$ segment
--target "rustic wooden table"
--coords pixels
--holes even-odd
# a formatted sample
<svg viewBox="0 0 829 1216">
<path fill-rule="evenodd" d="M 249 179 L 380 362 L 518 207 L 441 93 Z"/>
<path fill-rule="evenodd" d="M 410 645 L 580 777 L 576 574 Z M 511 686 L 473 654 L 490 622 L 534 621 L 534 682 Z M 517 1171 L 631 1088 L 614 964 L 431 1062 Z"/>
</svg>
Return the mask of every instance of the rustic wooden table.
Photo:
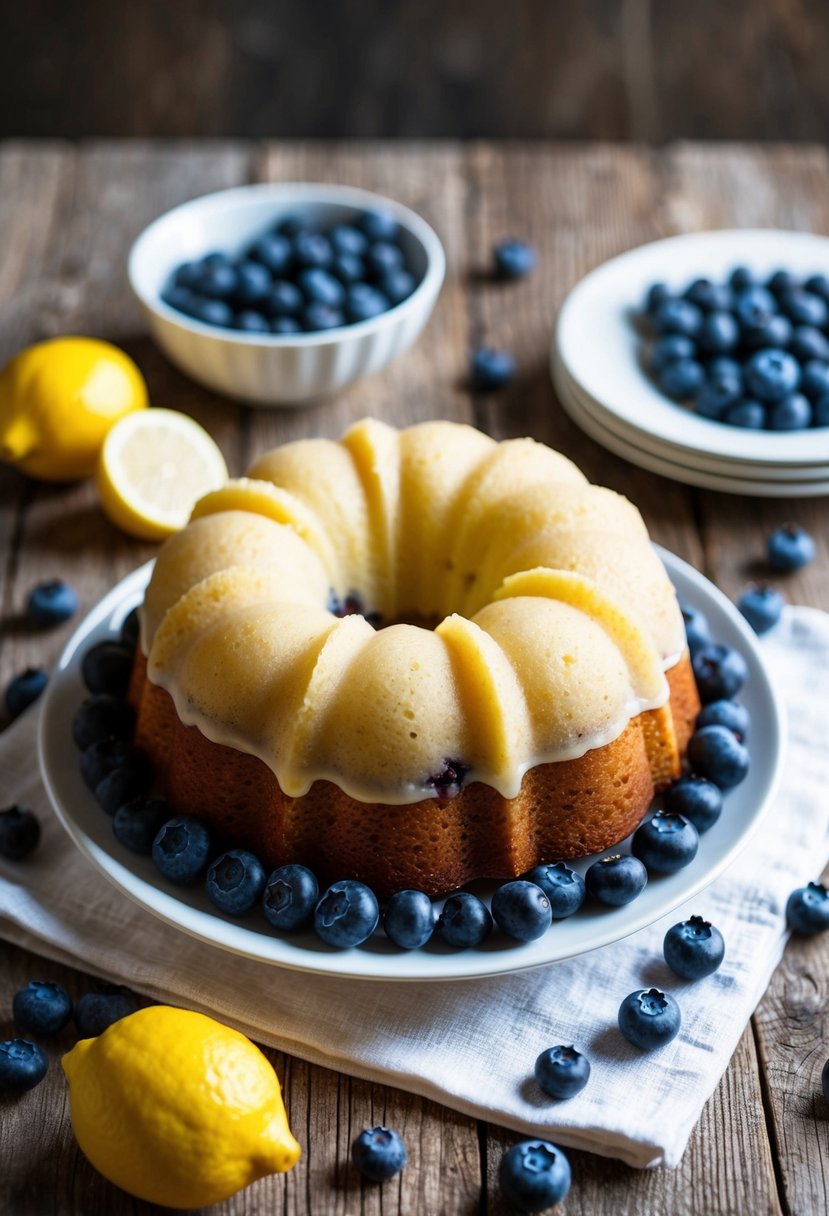
<svg viewBox="0 0 829 1216">
<path fill-rule="evenodd" d="M 659 151 L 633 146 L 400 144 L 5 144 L 0 151 L 0 359 L 37 339 L 64 333 L 88 333 L 116 341 L 135 357 L 147 377 L 154 403 L 191 412 L 216 436 L 235 474 L 257 453 L 281 441 L 312 435 L 337 436 L 350 422 L 370 413 L 399 424 L 440 417 L 472 422 L 499 438 L 529 434 L 566 452 L 594 479 L 626 494 L 641 507 L 654 539 L 696 566 L 732 596 L 755 571 L 769 529 L 793 517 L 819 540 L 818 561 L 784 583 L 788 599 L 829 609 L 829 502 L 743 499 L 688 489 L 631 467 L 590 442 L 563 416 L 549 383 L 547 353 L 555 310 L 566 291 L 590 268 L 624 249 L 677 231 L 732 226 L 773 226 L 829 232 L 829 157 L 823 148 L 678 145 Z M 205 191 L 261 179 L 341 181 L 391 194 L 424 213 L 444 239 L 449 274 L 435 315 L 417 347 L 388 370 L 324 405 L 304 411 L 256 412 L 213 396 L 180 375 L 148 340 L 125 280 L 125 252 L 142 226 L 168 207 Z M 829 1207 L 828 1117 L 818 1081 L 829 1035 L 829 963 L 824 940 L 793 941 L 701 1119 L 679 1169 L 640 1172 L 582 1152 L 570 1152 L 575 1180 L 561 1213 L 720 1216 L 825 1213 Z M 303 1160 L 289 1176 L 268 1178 L 214 1210 L 227 1213 L 458 1214 L 505 1212 L 496 1184 L 498 1162 L 516 1137 L 401 1091 L 370 1085 L 270 1051 L 284 1086 L 294 1128 L 303 1144 Z M 0 471 L 1 602 L 0 683 L 29 663 L 52 664 L 72 626 L 43 634 L 29 629 L 20 617 L 28 589 L 43 576 L 65 576 L 79 589 L 84 612 L 117 580 L 151 556 L 153 547 L 125 539 L 102 518 L 91 485 L 57 489 L 34 485 L 6 469 Z M 84 1161 L 71 1136 L 61 1070 L 53 1065 L 45 1082 L 21 1101 L 0 1105 L 0 1212 L 5 1216 L 140 1213 L 152 1210 L 109 1185 Z M 383 1187 L 362 1187 L 347 1159 L 355 1131 L 379 1121 L 401 1130 L 410 1148 L 410 1164 L 398 1179 Z M 0 942 L 0 1038 L 12 1034 L 11 995 L 33 977 L 59 980 L 74 996 L 89 987 L 90 977 Z M 520 374 L 509 390 L 489 398 L 472 395 L 464 384 L 469 348 L 484 341 L 506 346 L 517 355 Z M 530 238 L 541 250 L 538 271 L 523 284 L 495 285 L 485 276 L 493 241 L 510 233 Z M 69 1031 L 49 1051 L 54 1065 L 72 1040 Z"/>
</svg>

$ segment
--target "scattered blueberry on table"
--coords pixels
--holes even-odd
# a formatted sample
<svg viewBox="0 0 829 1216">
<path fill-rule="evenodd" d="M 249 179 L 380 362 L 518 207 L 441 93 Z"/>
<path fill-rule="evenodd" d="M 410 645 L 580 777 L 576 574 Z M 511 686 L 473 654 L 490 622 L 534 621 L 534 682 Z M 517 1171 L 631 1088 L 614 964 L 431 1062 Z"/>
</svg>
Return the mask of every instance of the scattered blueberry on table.
<svg viewBox="0 0 829 1216">
<path fill-rule="evenodd" d="M 758 635 L 762 635 L 774 627 L 780 620 L 784 604 L 783 596 L 776 589 L 764 584 L 752 584 L 741 593 L 737 601 L 737 608 Z"/>
<path fill-rule="evenodd" d="M 4 1096 L 21 1094 L 33 1088 L 43 1080 L 48 1069 L 48 1060 L 42 1048 L 36 1043 L 20 1038 L 0 1041 L 0 1095 Z"/>
<path fill-rule="evenodd" d="M 352 1145 L 352 1162 L 363 1176 L 373 1182 L 383 1182 L 393 1177 L 401 1171 L 406 1164 L 408 1155 L 404 1141 L 396 1131 L 380 1126 L 360 1131 Z"/>
<path fill-rule="evenodd" d="M 717 928 L 700 916 L 693 915 L 687 920 L 674 925 L 667 931 L 663 944 L 663 952 L 666 963 L 674 973 L 684 979 L 694 981 L 711 975 L 721 966 L 725 953 L 725 945 L 722 935 Z"/>
<path fill-rule="evenodd" d="M 527 1213 L 540 1213 L 561 1202 L 568 1193 L 571 1183 L 571 1169 L 567 1158 L 560 1148 L 545 1140 L 526 1140 L 513 1145 L 503 1156 L 499 1169 L 500 1188 L 505 1198 L 520 1211 Z"/>
<path fill-rule="evenodd" d="M 507 385 L 515 375 L 516 365 L 513 356 L 507 352 L 489 347 L 482 347 L 473 352 L 470 368 L 470 379 L 473 388 L 483 392 L 495 391 Z"/>
<path fill-rule="evenodd" d="M 816 548 L 813 538 L 801 527 L 790 522 L 775 530 L 769 537 L 767 543 L 767 555 L 769 564 L 774 571 L 782 573 L 792 572 L 809 564 L 815 557 Z"/>
<path fill-rule="evenodd" d="M 531 273 L 537 263 L 537 250 L 527 242 L 515 238 L 511 238 L 498 242 L 493 251 L 493 258 L 497 275 L 503 279 L 517 279 L 522 278 Z"/>
<path fill-rule="evenodd" d="M 579 1093 L 586 1085 L 589 1079 L 591 1067 L 587 1058 L 572 1046 L 559 1045 L 542 1051 L 537 1058 L 534 1067 L 534 1075 L 537 1083 L 544 1093 L 553 1098 L 561 1100 L 568 1099 Z"/>
<path fill-rule="evenodd" d="M 787 901 L 786 910 L 787 923 L 792 930 L 802 935 L 813 935 L 829 929 L 829 891 L 821 882 L 809 882 L 806 887 L 799 888 L 792 892 Z"/>
<path fill-rule="evenodd" d="M 86 993 L 77 1000 L 74 1011 L 75 1024 L 80 1038 L 92 1038 L 101 1034 L 111 1025 L 122 1018 L 130 1015 L 138 1009 L 139 1003 L 135 994 L 123 986 L 107 985 L 98 990 Z"/>
<path fill-rule="evenodd" d="M 47 627 L 63 623 L 74 615 L 78 607 L 78 597 L 73 588 L 63 580 L 53 579 L 39 584 L 32 589 L 27 600 L 27 615 L 38 626 Z"/>
<path fill-rule="evenodd" d="M 26 708 L 37 700 L 44 690 L 48 681 L 47 673 L 41 668 L 30 667 L 12 678 L 6 686 L 4 697 L 5 707 L 9 716 L 13 719 L 18 717 Z"/>
<path fill-rule="evenodd" d="M 18 1029 L 25 1034 L 52 1035 L 59 1033 L 72 1019 L 72 1002 L 64 988 L 56 983 L 41 981 L 31 981 L 25 988 L 18 991 L 13 995 L 12 1006 L 13 1018 Z"/>
<path fill-rule="evenodd" d="M 666 396 L 693 409 L 701 418 L 750 430 L 795 431 L 829 424 L 829 303 L 823 290 L 827 276 L 814 275 L 804 280 L 786 271 L 776 271 L 763 285 L 749 269 L 738 266 L 724 283 L 700 277 L 681 289 L 672 291 L 665 283 L 655 283 L 647 290 L 643 314 L 652 339 L 646 360 L 652 376 Z"/>
<path fill-rule="evenodd" d="M 31 810 L 19 804 L 14 804 L 0 811 L 0 857 L 15 861 L 22 860 L 33 852 L 40 840 L 40 823 Z"/>
<path fill-rule="evenodd" d="M 377 317 L 406 300 L 419 284 L 405 256 L 400 227 L 393 215 L 380 212 L 357 213 L 351 222 L 324 227 L 316 224 L 308 215 L 287 216 L 236 256 L 218 251 L 176 268 L 161 298 L 171 308 L 203 323 L 244 333 L 284 335 L 333 329 Z"/>
<path fill-rule="evenodd" d="M 675 1038 L 680 1029 L 681 1015 L 677 1003 L 673 997 L 654 988 L 632 992 L 621 1003 L 618 1014 L 619 1029 L 628 1041 L 643 1050 L 651 1050 L 664 1046 Z"/>
</svg>

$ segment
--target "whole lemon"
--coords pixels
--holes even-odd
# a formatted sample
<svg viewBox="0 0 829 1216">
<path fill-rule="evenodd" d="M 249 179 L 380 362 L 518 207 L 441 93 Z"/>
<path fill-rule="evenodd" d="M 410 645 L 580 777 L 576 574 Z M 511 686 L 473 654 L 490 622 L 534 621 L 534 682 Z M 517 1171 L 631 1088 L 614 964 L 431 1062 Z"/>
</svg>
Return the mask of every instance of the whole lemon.
<svg viewBox="0 0 829 1216">
<path fill-rule="evenodd" d="M 112 424 L 125 414 L 148 406 L 146 383 L 134 362 L 120 349 L 104 341 L 80 337 L 61 337 L 38 343 L 21 351 L 0 372 L 0 458 L 33 478 L 64 483 L 93 475 L 103 441 Z"/>
<path fill-rule="evenodd" d="M 79 1146 L 97 1170 L 116 1185 L 143 1200 L 176 1208 L 202 1207 L 221 1201 L 266 1174 L 288 1171 L 299 1159 L 300 1147 L 290 1132 L 277 1076 L 262 1052 L 242 1034 L 200 1013 L 161 1005 L 147 1007 L 110 1025 L 98 1038 L 81 1040 L 63 1057 L 62 1065 L 68 1081 L 72 1124 Z"/>
</svg>

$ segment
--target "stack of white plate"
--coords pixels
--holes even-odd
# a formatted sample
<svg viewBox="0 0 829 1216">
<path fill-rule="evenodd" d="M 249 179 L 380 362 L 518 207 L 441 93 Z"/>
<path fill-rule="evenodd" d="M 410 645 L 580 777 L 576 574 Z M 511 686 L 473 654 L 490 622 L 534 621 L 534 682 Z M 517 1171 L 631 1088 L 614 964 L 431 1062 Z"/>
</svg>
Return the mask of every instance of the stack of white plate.
<svg viewBox="0 0 829 1216">
<path fill-rule="evenodd" d="M 641 247 L 609 261 L 586 276 L 568 295 L 559 314 L 551 355 L 552 375 L 562 406 L 581 429 L 612 452 L 643 468 L 691 485 L 742 495 L 789 497 L 829 494 L 829 426 L 789 432 L 754 431 L 709 421 L 665 397 L 644 370 L 647 341 L 640 328 L 641 307 L 648 287 L 659 280 L 678 293 L 698 277 L 724 282 L 735 267 L 744 264 L 762 278 L 781 268 L 805 276 L 829 272 L 829 237 L 771 230 L 730 230 L 679 236 Z"/>
</svg>

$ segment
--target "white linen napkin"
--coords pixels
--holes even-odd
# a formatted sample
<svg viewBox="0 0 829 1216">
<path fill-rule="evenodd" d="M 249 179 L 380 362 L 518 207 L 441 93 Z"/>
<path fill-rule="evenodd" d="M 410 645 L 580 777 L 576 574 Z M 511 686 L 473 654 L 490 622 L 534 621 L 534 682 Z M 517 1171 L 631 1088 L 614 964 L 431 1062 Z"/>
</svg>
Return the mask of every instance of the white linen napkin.
<svg viewBox="0 0 829 1216">
<path fill-rule="evenodd" d="M 784 910 L 789 891 L 813 878 L 829 851 L 829 696 L 829 616 L 812 609 L 788 608 L 781 623 L 762 643 L 771 673 L 788 709 L 788 754 L 780 796 L 748 848 L 712 886 L 660 922 L 617 944 L 535 971 L 481 980 L 420 985 L 343 980 L 283 970 L 232 955 L 169 928 L 112 887 L 69 841 L 47 804 L 35 761 L 36 711 L 30 711 L 0 738 L 0 786 L 3 806 L 16 800 L 34 808 L 44 828 L 41 846 L 25 863 L 0 862 L 0 935 L 47 957 L 87 969 L 156 998 L 208 1012 L 262 1042 L 333 1069 L 406 1089 L 501 1126 L 625 1161 L 634 1166 L 677 1165 L 705 1102 L 717 1084 L 778 962 L 786 940 Z M 624 1042 L 616 1027 L 618 1005 L 627 992 L 650 985 L 665 987 L 679 999 L 684 1021 L 678 1038 L 658 1052 L 643 1053 Z M 680 980 L 665 966 L 660 949 L 668 926 L 698 912 L 720 927 L 726 942 L 726 959 L 717 974 L 694 985 Z M 533 1063 L 544 1047 L 573 1042 L 592 1060 L 591 1081 L 578 1097 L 562 1103 L 545 1098 L 532 1080 Z"/>
</svg>

